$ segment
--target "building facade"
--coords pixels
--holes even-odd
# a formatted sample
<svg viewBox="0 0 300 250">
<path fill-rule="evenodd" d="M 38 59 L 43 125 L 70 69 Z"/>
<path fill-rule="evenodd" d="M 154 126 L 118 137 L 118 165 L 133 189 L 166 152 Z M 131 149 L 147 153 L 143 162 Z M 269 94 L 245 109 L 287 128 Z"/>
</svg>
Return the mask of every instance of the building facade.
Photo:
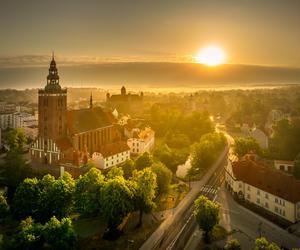
<svg viewBox="0 0 300 250">
<path fill-rule="evenodd" d="M 151 128 L 147 127 L 145 129 L 141 130 L 137 128 L 132 130 L 132 137 L 127 140 L 127 143 L 130 149 L 131 154 L 139 155 L 144 153 L 145 152 L 149 152 L 154 148 L 155 138 L 155 133 Z"/>
<path fill-rule="evenodd" d="M 98 168 L 105 169 L 118 165 L 124 162 L 129 159 L 130 159 L 130 150 L 126 143 L 121 141 L 119 142 L 113 143 L 105 145 L 95 152 L 93 153 L 92 158 L 93 161 Z"/>
<path fill-rule="evenodd" d="M 262 163 L 255 161 L 251 155 L 247 155 L 241 160 L 233 163 L 228 162 L 225 173 L 225 179 L 226 187 L 238 198 L 255 205 L 269 212 L 270 213 L 288 221 L 294 223 L 300 220 L 300 181 L 291 175 L 279 170 L 274 169 L 268 166 L 264 166 Z"/>
</svg>

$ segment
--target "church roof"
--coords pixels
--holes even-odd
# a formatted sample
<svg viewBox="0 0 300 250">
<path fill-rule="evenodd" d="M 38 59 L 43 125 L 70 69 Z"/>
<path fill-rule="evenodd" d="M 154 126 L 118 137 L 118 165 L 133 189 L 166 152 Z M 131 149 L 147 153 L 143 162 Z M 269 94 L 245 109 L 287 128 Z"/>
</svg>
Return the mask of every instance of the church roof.
<svg viewBox="0 0 300 250">
<path fill-rule="evenodd" d="M 91 109 L 87 109 L 73 110 L 67 111 L 67 126 L 71 134 L 75 134 L 97 129 L 103 127 L 109 126 L 113 124 L 113 116 L 108 113 L 110 112 L 106 112 L 100 107 L 96 107 Z"/>
</svg>

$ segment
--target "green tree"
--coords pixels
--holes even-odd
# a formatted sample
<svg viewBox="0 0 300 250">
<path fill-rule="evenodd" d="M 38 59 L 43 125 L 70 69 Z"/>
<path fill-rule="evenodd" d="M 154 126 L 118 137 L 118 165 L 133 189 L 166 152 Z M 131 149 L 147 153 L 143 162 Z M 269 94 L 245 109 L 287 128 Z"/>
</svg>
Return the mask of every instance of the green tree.
<svg viewBox="0 0 300 250">
<path fill-rule="evenodd" d="M 205 196 L 201 196 L 199 197 L 198 197 L 194 204 L 195 205 L 194 214 L 196 221 L 199 226 L 204 232 L 204 239 L 207 241 L 211 240 L 210 239 L 210 234 L 213 229 L 219 222 L 219 210 L 220 206 L 216 203 L 211 201 L 206 197 Z"/>
<path fill-rule="evenodd" d="M 39 182 L 37 178 L 26 178 L 18 187 L 14 195 L 12 206 L 13 214 L 18 218 L 24 218 L 28 216 L 36 216 L 39 206 L 39 201 L 41 193 Z"/>
<path fill-rule="evenodd" d="M 117 228 L 127 214 L 134 210 L 134 192 L 132 188 L 132 184 L 127 180 L 120 176 L 118 176 L 113 179 L 110 179 L 105 183 L 101 197 L 101 201 L 103 214 L 104 218 L 107 220 L 108 228 L 108 233 L 103 237 L 113 238 L 117 237 L 119 233 Z"/>
<path fill-rule="evenodd" d="M 261 238 L 256 239 L 255 243 L 255 247 L 254 250 L 280 250 L 281 248 L 277 245 L 274 243 L 270 243 L 263 237 Z"/>
<path fill-rule="evenodd" d="M 20 222 L 20 231 L 13 237 L 12 244 L 12 249 L 22 249 L 27 250 L 42 249 L 43 243 L 43 239 L 41 236 L 42 229 L 42 225 L 34 223 L 33 218 L 32 220 L 31 216 Z"/>
<path fill-rule="evenodd" d="M 23 157 L 19 152 L 15 151 L 9 151 L 7 154 L 5 162 L 3 166 L 2 165 L 3 170 L 2 174 L 3 182 L 7 187 L 8 185 L 8 197 L 12 197 L 12 195 L 14 192 L 16 188 L 25 178 L 33 176 L 32 175 L 32 171 L 28 165 L 26 163 Z"/>
<path fill-rule="evenodd" d="M 235 239 L 231 239 L 233 240 L 228 241 L 224 247 L 224 250 L 241 250 L 241 247 L 240 243 Z"/>
<path fill-rule="evenodd" d="M 60 222 L 54 215 L 44 226 L 43 231 L 42 233 L 45 240 L 53 249 L 74 249 L 76 241 L 76 235 L 72 225 L 72 222 L 70 218 L 62 218 Z"/>
<path fill-rule="evenodd" d="M 136 169 L 140 170 L 151 166 L 153 162 L 153 159 L 151 155 L 147 152 L 144 153 L 137 158 L 135 162 Z"/>
<path fill-rule="evenodd" d="M 123 176 L 124 174 L 124 172 L 122 168 L 120 167 L 115 166 L 111 168 L 107 174 L 107 179 L 112 179 L 118 176 Z"/>
<path fill-rule="evenodd" d="M 0 192 L 0 221 L 8 215 L 9 210 L 9 206 L 7 202 L 6 198 L 2 192 Z"/>
<path fill-rule="evenodd" d="M 48 174 L 44 176 L 41 180 L 34 178 L 30 179 L 30 178 L 25 179 L 24 182 L 19 185 L 16 191 L 13 201 L 13 210 L 15 215 L 19 218 L 23 218 L 28 216 L 32 216 L 33 218 L 43 222 L 48 220 L 54 215 L 61 218 L 69 214 L 71 210 L 73 203 L 73 196 L 75 187 L 75 183 L 72 177 L 66 172 L 63 177 L 58 178 L 57 180 L 52 176 Z"/>
<path fill-rule="evenodd" d="M 39 201 L 38 214 L 35 216 L 41 221 L 46 221 L 54 215 L 60 219 L 70 214 L 73 204 L 73 196 L 75 189 L 75 182 L 69 173 L 65 173 L 64 175 L 56 180 L 53 176 L 49 175 L 44 176 L 42 180 L 40 181 L 40 185 L 41 193 Z"/>
<path fill-rule="evenodd" d="M 257 141 L 253 138 L 252 137 L 246 138 L 240 137 L 235 139 L 234 148 L 234 153 L 240 158 L 244 156 L 246 154 L 252 151 L 257 154 L 260 155 L 262 154 L 262 150 L 259 145 Z"/>
<path fill-rule="evenodd" d="M 133 160 L 130 159 L 126 160 L 123 164 L 122 162 L 121 167 L 123 170 L 124 174 L 124 178 L 127 179 L 131 177 L 133 172 L 136 168 L 135 169 L 135 164 Z"/>
<path fill-rule="evenodd" d="M 136 209 L 138 209 L 140 213 L 138 226 L 142 226 L 142 221 L 143 213 L 150 213 L 155 207 L 155 202 L 153 201 L 155 197 L 155 191 L 157 186 L 156 179 L 156 174 L 152 172 L 151 168 L 146 168 L 138 172 L 136 169 L 133 173 L 133 179 L 136 183 L 135 202 Z"/>
<path fill-rule="evenodd" d="M 101 173 L 101 171 L 96 168 L 91 168 L 87 173 L 77 179 L 76 184 L 74 195 L 75 205 L 76 210 L 81 214 L 85 216 L 98 215 L 101 209 L 100 197 L 101 193 L 104 183 L 104 177 Z"/>
<path fill-rule="evenodd" d="M 157 194 L 160 195 L 167 192 L 169 189 L 172 178 L 172 173 L 165 165 L 160 162 L 157 162 L 152 164 L 151 169 L 156 175 L 157 187 Z"/>
<path fill-rule="evenodd" d="M 11 129 L 7 134 L 5 139 L 11 151 L 21 152 L 27 142 L 27 139 L 24 133 L 23 129 L 17 128 L 19 129 Z"/>
<path fill-rule="evenodd" d="M 214 132 L 216 133 L 211 133 L 203 135 L 200 139 L 199 143 L 195 143 L 192 147 L 191 154 L 191 163 L 192 167 L 190 171 L 191 172 L 195 171 L 195 170 L 200 172 L 206 169 L 212 165 L 219 155 L 219 154 L 226 144 L 226 139 L 223 133 L 218 133 Z"/>
</svg>

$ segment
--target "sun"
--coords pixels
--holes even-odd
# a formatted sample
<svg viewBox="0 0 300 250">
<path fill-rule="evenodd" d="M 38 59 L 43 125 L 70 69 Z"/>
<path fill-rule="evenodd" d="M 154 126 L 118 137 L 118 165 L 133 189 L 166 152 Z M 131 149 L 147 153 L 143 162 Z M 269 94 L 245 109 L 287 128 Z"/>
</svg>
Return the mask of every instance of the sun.
<svg viewBox="0 0 300 250">
<path fill-rule="evenodd" d="M 226 59 L 226 56 L 224 51 L 220 47 L 214 46 L 209 46 L 200 50 L 198 54 L 196 55 L 195 60 L 197 63 L 204 64 L 210 66 L 216 66 L 225 63 Z"/>
</svg>

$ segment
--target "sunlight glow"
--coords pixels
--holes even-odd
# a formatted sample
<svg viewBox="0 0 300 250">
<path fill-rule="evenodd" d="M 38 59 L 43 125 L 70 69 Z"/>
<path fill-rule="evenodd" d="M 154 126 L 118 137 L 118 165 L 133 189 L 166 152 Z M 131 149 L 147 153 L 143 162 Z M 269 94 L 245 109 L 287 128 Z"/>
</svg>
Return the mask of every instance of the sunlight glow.
<svg viewBox="0 0 300 250">
<path fill-rule="evenodd" d="M 225 63 L 226 58 L 225 53 L 220 47 L 214 46 L 210 46 L 202 49 L 200 51 L 195 58 L 196 62 L 210 66 L 216 66 Z"/>
</svg>

